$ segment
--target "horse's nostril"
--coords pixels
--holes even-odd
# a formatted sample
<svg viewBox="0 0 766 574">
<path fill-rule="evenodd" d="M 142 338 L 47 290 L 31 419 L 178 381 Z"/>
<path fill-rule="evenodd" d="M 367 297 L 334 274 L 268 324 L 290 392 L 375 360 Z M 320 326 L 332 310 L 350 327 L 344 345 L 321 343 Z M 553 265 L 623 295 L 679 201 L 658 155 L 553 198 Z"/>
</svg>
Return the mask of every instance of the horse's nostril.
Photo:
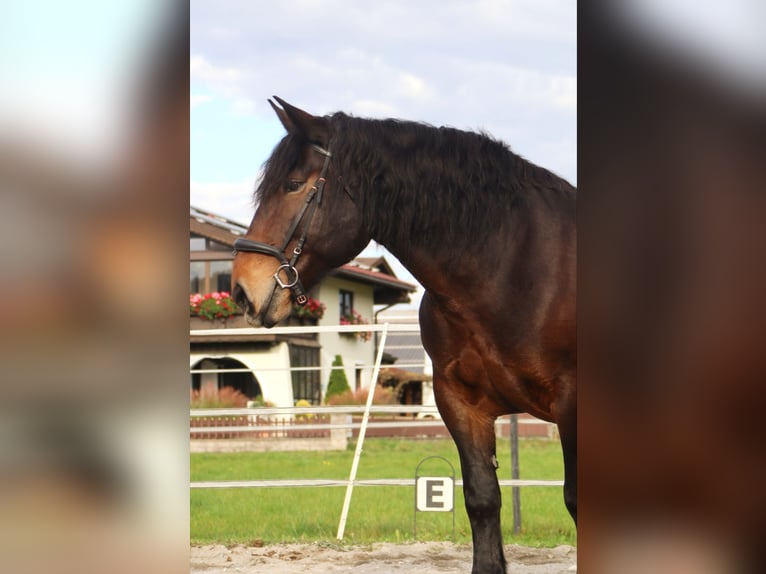
<svg viewBox="0 0 766 574">
<path fill-rule="evenodd" d="M 232 297 L 235 302 L 240 308 L 243 312 L 247 312 L 252 306 L 246 294 L 244 289 L 237 283 L 234 287 L 232 293 Z"/>
</svg>

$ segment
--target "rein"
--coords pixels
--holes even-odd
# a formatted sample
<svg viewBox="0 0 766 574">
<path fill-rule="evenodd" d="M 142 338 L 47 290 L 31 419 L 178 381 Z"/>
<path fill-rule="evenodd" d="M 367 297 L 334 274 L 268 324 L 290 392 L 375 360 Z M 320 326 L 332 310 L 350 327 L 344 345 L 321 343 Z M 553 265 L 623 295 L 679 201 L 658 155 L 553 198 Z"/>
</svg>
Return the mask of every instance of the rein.
<svg viewBox="0 0 766 574">
<path fill-rule="evenodd" d="M 275 286 L 267 303 L 264 308 L 268 308 L 277 288 L 290 289 L 295 303 L 305 305 L 308 299 L 295 266 L 302 252 L 314 214 L 321 203 L 330 159 L 332 155 L 330 151 L 317 145 L 312 144 L 312 149 L 325 156 L 324 163 L 318 178 L 314 183 L 306 198 L 302 208 L 293 221 L 287 233 L 285 241 L 280 249 L 267 244 L 243 238 L 235 239 L 233 253 L 241 252 L 258 253 L 271 256 L 277 259 L 281 264 L 274 274 Z M 284 253 L 305 217 L 305 222 L 300 236 L 289 260 Z M 285 281 L 279 276 L 284 271 Z"/>
</svg>

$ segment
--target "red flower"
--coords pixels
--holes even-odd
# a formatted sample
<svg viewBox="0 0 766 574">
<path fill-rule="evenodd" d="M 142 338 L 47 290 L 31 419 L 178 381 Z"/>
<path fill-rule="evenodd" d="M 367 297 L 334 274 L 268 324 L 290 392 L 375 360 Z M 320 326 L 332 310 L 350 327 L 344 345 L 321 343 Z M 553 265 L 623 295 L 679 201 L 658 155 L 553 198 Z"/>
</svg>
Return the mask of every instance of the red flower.
<svg viewBox="0 0 766 574">
<path fill-rule="evenodd" d="M 294 305 L 293 310 L 293 314 L 298 317 L 305 317 L 315 319 L 322 319 L 325 309 L 325 305 L 316 299 L 309 298 L 305 305 Z"/>
<path fill-rule="evenodd" d="M 196 294 L 190 295 L 190 315 L 200 317 L 209 320 L 214 320 L 218 318 L 226 318 L 240 312 L 236 304 L 225 291 L 218 293 L 209 293 L 204 295 Z"/>
</svg>

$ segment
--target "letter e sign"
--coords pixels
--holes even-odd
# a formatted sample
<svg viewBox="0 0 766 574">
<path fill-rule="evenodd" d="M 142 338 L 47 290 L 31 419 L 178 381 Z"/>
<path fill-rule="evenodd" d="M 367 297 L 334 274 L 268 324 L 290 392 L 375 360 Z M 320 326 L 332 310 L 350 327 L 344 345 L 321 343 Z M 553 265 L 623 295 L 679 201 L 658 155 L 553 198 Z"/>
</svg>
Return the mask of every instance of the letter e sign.
<svg viewBox="0 0 766 574">
<path fill-rule="evenodd" d="M 453 508 L 453 496 L 454 492 L 453 479 L 450 477 L 430 477 L 422 476 L 417 478 L 416 489 L 416 506 L 418 511 L 444 512 L 450 512 Z"/>
</svg>

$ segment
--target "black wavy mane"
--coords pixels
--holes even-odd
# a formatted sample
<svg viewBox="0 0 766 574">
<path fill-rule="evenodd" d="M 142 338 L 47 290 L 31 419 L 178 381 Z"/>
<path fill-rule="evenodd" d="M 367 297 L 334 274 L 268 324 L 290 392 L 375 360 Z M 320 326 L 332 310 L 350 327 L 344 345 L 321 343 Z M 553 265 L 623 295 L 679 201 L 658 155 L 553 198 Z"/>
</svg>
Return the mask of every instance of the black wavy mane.
<svg viewBox="0 0 766 574">
<path fill-rule="evenodd" d="M 552 196 L 568 196 L 574 206 L 574 188 L 565 180 L 513 153 L 507 145 L 486 134 L 393 119 L 379 120 L 357 118 L 340 112 L 328 117 L 330 125 L 330 144 L 334 173 L 340 176 L 362 211 L 365 226 L 376 241 L 384 245 L 409 246 L 440 243 L 451 249 L 473 247 L 508 224 L 513 216 L 523 211 L 527 201 L 550 201 Z M 302 142 L 296 135 L 287 135 L 277 146 L 264 167 L 264 176 L 255 197 L 278 190 L 290 171 L 300 160 Z"/>
</svg>

